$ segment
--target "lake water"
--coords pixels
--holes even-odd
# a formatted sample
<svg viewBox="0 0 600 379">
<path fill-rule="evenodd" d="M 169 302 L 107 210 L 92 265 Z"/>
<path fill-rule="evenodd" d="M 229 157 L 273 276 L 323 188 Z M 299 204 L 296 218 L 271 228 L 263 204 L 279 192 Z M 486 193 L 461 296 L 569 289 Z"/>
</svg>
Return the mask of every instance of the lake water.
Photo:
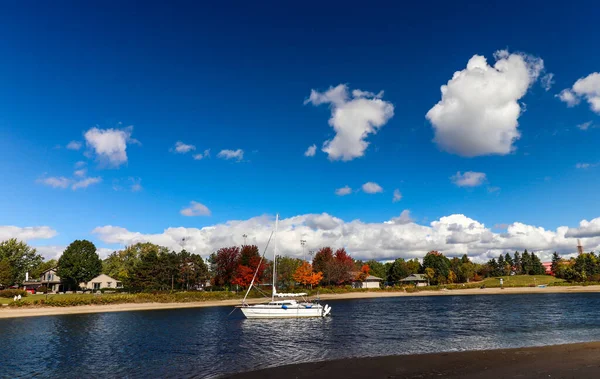
<svg viewBox="0 0 600 379">
<path fill-rule="evenodd" d="M 233 307 L 226 307 L 56 316 L 0 320 L 0 378 L 58 377 L 65 378 L 98 377 L 108 378 L 185 377 L 216 377 L 228 373 L 294 363 L 338 358 L 502 348 L 581 342 L 600 340 L 600 294 L 544 294 L 539 295 L 455 296 L 412 297 L 327 301 L 333 307 L 332 316 L 324 319 L 280 320 L 245 320 L 239 310 L 228 316 Z"/>
</svg>

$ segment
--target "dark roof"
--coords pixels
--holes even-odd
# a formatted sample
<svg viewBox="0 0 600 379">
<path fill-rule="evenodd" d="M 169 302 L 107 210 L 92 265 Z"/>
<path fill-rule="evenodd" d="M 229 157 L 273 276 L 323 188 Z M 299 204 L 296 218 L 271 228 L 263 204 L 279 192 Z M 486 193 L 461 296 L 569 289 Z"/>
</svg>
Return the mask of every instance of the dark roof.
<svg viewBox="0 0 600 379">
<path fill-rule="evenodd" d="M 423 274 L 412 274 L 407 277 L 399 281 L 405 282 L 418 281 L 427 281 L 427 280 Z"/>
</svg>

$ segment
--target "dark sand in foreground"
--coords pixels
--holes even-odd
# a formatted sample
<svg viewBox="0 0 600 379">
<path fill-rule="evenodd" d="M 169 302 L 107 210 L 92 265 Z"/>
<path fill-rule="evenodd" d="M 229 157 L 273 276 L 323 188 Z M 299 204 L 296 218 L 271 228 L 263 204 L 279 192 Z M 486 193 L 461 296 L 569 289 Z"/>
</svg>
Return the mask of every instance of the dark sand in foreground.
<svg viewBox="0 0 600 379">
<path fill-rule="evenodd" d="M 226 376 L 227 378 L 250 379 L 288 378 L 292 379 L 345 378 L 351 379 L 380 378 L 392 379 L 401 378 L 600 378 L 600 342 L 585 343 L 526 348 L 415 355 L 347 359 L 321 362 L 297 364 Z"/>
</svg>

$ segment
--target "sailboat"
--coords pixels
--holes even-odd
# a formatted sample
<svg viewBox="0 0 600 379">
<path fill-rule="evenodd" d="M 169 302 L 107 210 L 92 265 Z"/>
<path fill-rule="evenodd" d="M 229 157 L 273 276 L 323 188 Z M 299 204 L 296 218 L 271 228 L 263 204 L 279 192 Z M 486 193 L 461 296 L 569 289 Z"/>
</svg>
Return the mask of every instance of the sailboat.
<svg viewBox="0 0 600 379">
<path fill-rule="evenodd" d="M 307 297 L 307 293 L 278 293 L 276 289 L 277 246 L 277 241 L 276 237 L 278 226 L 278 214 L 275 223 L 274 239 L 272 296 L 270 303 L 250 305 L 246 303 L 246 299 L 250 290 L 254 284 L 258 268 L 257 269 L 240 308 L 246 318 L 293 318 L 316 317 L 326 317 L 331 311 L 331 306 L 308 301 Z M 292 298 L 301 298 L 300 302 Z"/>
</svg>

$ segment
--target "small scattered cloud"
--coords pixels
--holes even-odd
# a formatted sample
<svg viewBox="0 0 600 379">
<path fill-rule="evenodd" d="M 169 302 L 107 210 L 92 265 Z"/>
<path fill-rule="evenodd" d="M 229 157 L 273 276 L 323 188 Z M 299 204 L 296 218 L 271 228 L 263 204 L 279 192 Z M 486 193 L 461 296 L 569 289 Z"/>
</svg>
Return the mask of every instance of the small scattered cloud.
<svg viewBox="0 0 600 379">
<path fill-rule="evenodd" d="M 399 189 L 395 189 L 393 193 L 393 198 L 392 200 L 394 203 L 400 201 L 402 199 L 402 195 Z"/>
<path fill-rule="evenodd" d="M 335 190 L 335 194 L 339 196 L 344 196 L 348 195 L 352 193 L 352 188 L 346 185 L 345 187 L 339 188 Z"/>
<path fill-rule="evenodd" d="M 170 151 L 181 154 L 185 154 L 196 149 L 195 145 L 186 144 L 181 141 L 177 141 L 174 147 L 170 149 L 172 150 Z"/>
<path fill-rule="evenodd" d="M 37 180 L 38 183 L 55 188 L 61 188 L 63 189 L 68 188 L 71 183 L 71 180 L 65 177 L 46 177 Z"/>
<path fill-rule="evenodd" d="M 38 183 L 54 188 L 66 189 L 70 187 L 73 191 L 74 190 L 85 188 L 91 185 L 99 183 L 103 180 L 101 177 L 86 178 L 84 172 L 78 179 L 74 179 L 63 177 L 44 177 L 37 180 Z M 76 177 L 79 171 L 75 171 Z"/>
<path fill-rule="evenodd" d="M 101 129 L 94 127 L 88 130 L 84 135 L 87 144 L 91 149 L 87 155 L 91 156 L 95 155 L 99 162 L 110 167 L 116 168 L 126 163 L 128 159 L 126 151 L 128 144 L 141 144 L 137 140 L 132 138 L 133 126 L 130 126 L 123 129 Z"/>
<path fill-rule="evenodd" d="M 195 201 L 191 201 L 189 206 L 185 208 L 183 208 L 180 212 L 181 215 L 189 217 L 200 216 L 209 216 L 211 215 L 211 211 L 204 205 Z"/>
<path fill-rule="evenodd" d="M 377 183 L 371 182 L 367 182 L 362 185 L 362 190 L 366 193 L 370 194 L 374 194 L 383 192 L 383 188 L 379 185 Z"/>
<path fill-rule="evenodd" d="M 542 89 L 543 87 L 545 91 L 549 91 L 555 82 L 554 79 L 554 75 L 553 73 L 549 73 L 541 77 L 540 82 L 541 80 Z"/>
<path fill-rule="evenodd" d="M 518 120 L 523 112 L 522 105 L 519 101 L 524 96 L 543 70 L 544 64 L 542 59 L 521 53 L 510 53 L 504 49 L 493 54 L 496 61 L 493 66 L 489 65 L 485 57 L 478 55 L 472 56 L 463 70 L 454 73 L 452 77 L 446 84 L 441 86 L 441 100 L 427 112 L 426 117 L 431 123 L 435 131 L 434 142 L 444 151 L 461 156 L 470 157 L 489 155 L 507 155 L 515 150 L 514 143 L 521 135 L 518 129 Z"/>
<path fill-rule="evenodd" d="M 196 160 L 200 160 L 208 158 L 210 158 L 210 149 L 205 149 L 203 153 L 200 153 L 193 155 L 193 159 Z"/>
<path fill-rule="evenodd" d="M 486 180 L 486 174 L 481 172 L 477 172 L 469 171 L 465 172 L 464 174 L 459 171 L 454 175 L 450 178 L 453 183 L 459 187 L 474 187 L 482 185 Z"/>
<path fill-rule="evenodd" d="M 574 166 L 578 169 L 587 169 L 595 167 L 599 165 L 599 163 L 578 163 Z"/>
<path fill-rule="evenodd" d="M 72 150 L 80 150 L 83 144 L 79 141 L 72 141 L 67 144 L 66 148 Z"/>
<path fill-rule="evenodd" d="M 27 241 L 39 239 L 48 239 L 52 238 L 57 235 L 57 231 L 52 228 L 48 226 L 43 226 L 21 227 L 9 225 L 0 225 L 0 241 L 4 241 L 13 238 L 23 241 Z"/>
<path fill-rule="evenodd" d="M 500 187 L 494 186 L 489 186 L 487 189 L 489 193 L 499 193 L 500 191 Z"/>
<path fill-rule="evenodd" d="M 129 178 L 130 186 L 130 190 L 133 192 L 138 192 L 142 190 L 143 188 L 141 185 L 141 179 L 139 178 L 135 178 L 131 177 Z"/>
<path fill-rule="evenodd" d="M 394 106 L 389 102 L 382 100 L 383 92 L 376 94 L 367 91 L 353 90 L 350 95 L 348 86 L 343 83 L 335 87 L 330 87 L 326 92 L 320 92 L 312 89 L 309 98 L 304 101 L 305 105 L 310 103 L 315 106 L 323 104 L 330 104 L 331 114 L 329 125 L 334 129 L 335 135 L 332 139 L 328 140 L 323 143 L 322 151 L 328 154 L 329 160 L 336 160 L 349 161 L 363 156 L 369 144 L 367 140 L 368 136 L 376 133 L 394 116 Z"/>
<path fill-rule="evenodd" d="M 577 127 L 578 128 L 581 130 L 585 131 L 594 126 L 592 121 L 589 121 L 581 124 L 578 124 Z"/>
<path fill-rule="evenodd" d="M 81 180 L 74 182 L 71 188 L 74 190 L 86 188 L 92 185 L 100 183 L 103 179 L 100 177 L 91 177 L 89 178 L 85 178 Z"/>
<path fill-rule="evenodd" d="M 600 115 L 600 72 L 594 72 L 585 77 L 578 79 L 571 88 L 564 89 L 557 96 L 560 100 L 566 103 L 568 107 L 572 107 L 580 103 L 581 99 L 585 99 L 588 103 L 592 111 Z"/>
<path fill-rule="evenodd" d="M 411 223 L 414 221 L 410 215 L 410 211 L 408 210 L 403 210 L 400 215 L 400 216 L 392 218 L 389 223 L 397 225 L 402 225 L 406 224 Z"/>
<path fill-rule="evenodd" d="M 79 177 L 85 177 L 87 173 L 87 169 L 85 168 L 84 168 L 74 171 L 74 176 Z"/>
<path fill-rule="evenodd" d="M 310 146 L 309 146 L 307 150 L 305 151 L 304 156 L 308 157 L 312 157 L 315 156 L 316 152 L 316 145 L 314 144 Z"/>
<path fill-rule="evenodd" d="M 86 166 L 87 163 L 84 161 L 79 161 L 75 163 L 75 168 L 80 168 Z"/>
<path fill-rule="evenodd" d="M 235 160 L 239 161 L 243 160 L 244 155 L 244 151 L 241 149 L 233 150 L 225 149 L 220 151 L 217 155 L 218 158 L 229 160 L 235 159 Z"/>
</svg>

